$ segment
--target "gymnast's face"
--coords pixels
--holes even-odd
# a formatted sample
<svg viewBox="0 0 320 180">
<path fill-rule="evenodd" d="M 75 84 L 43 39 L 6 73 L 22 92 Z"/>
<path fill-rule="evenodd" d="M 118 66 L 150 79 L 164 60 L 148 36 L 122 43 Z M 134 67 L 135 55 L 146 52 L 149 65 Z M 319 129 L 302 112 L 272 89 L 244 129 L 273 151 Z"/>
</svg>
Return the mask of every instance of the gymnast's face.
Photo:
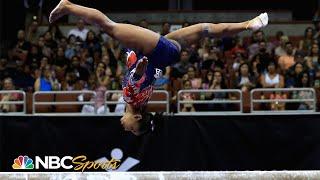
<svg viewBox="0 0 320 180">
<path fill-rule="evenodd" d="M 139 123 L 142 118 L 141 114 L 133 113 L 130 108 L 130 107 L 127 106 L 124 114 L 120 121 L 121 121 L 121 124 L 125 130 L 126 131 L 130 131 L 135 135 L 137 136 L 141 134 L 139 131 L 140 123 Z"/>
</svg>

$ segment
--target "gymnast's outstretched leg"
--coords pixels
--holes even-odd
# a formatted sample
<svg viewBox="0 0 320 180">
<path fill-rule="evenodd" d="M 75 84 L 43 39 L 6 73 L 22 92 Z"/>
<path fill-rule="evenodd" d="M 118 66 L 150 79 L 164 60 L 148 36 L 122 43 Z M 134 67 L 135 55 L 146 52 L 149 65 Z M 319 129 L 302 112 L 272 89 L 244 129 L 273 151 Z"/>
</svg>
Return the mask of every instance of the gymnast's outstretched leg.
<svg viewBox="0 0 320 180">
<path fill-rule="evenodd" d="M 184 28 L 178 30 L 170 33 L 165 36 L 166 38 L 175 40 L 181 44 L 179 45 L 186 46 L 187 46 L 197 42 L 202 38 L 206 36 L 216 37 L 220 38 L 221 37 L 234 35 L 246 30 L 252 30 L 254 31 L 266 26 L 268 23 L 268 15 L 267 13 L 263 13 L 258 16 L 254 18 L 251 20 L 238 23 L 221 23 L 217 24 L 209 23 L 201 23 L 197 24 Z"/>
</svg>

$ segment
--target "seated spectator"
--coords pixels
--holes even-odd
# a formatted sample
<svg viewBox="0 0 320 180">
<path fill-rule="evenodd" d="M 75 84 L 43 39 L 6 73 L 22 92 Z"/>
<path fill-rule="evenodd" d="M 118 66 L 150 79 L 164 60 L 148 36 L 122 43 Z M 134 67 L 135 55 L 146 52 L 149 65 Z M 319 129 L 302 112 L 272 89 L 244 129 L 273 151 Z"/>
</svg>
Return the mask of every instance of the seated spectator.
<svg viewBox="0 0 320 180">
<path fill-rule="evenodd" d="M 27 33 L 26 40 L 33 44 L 37 43 L 37 41 L 40 36 L 40 32 L 38 26 L 38 22 L 36 21 L 32 21 L 32 22 L 29 26 L 27 30 Z"/>
<path fill-rule="evenodd" d="M 255 78 L 251 75 L 251 71 L 248 64 L 246 63 L 244 63 L 240 65 L 239 70 L 239 74 L 237 78 L 235 83 L 235 87 L 242 90 L 244 92 L 248 92 L 255 87 Z"/>
<path fill-rule="evenodd" d="M 252 61 L 255 61 L 259 62 L 259 73 L 264 72 L 266 71 L 268 64 L 272 61 L 272 57 L 270 53 L 267 50 L 267 45 L 265 41 L 260 41 L 259 44 L 259 48 L 257 54 L 256 54 L 252 57 Z"/>
<path fill-rule="evenodd" d="M 48 31 L 44 33 L 44 42 L 46 47 L 48 47 L 52 50 L 56 50 L 57 46 L 57 42 L 54 40 L 50 31 Z"/>
<path fill-rule="evenodd" d="M 265 51 L 266 53 L 271 54 L 273 47 L 274 46 L 270 43 L 266 41 L 266 38 L 264 32 L 260 30 L 253 32 L 253 43 L 248 47 L 249 55 L 249 59 L 251 59 L 257 54 L 258 54 L 261 49 L 261 42 L 263 42 L 266 44 L 264 45 Z"/>
<path fill-rule="evenodd" d="M 197 75 L 198 74 L 195 67 L 194 66 L 190 66 L 189 68 L 188 66 L 188 73 L 187 71 L 188 79 L 191 83 L 192 89 L 197 89 L 201 88 L 202 81 L 201 78 L 198 78 Z"/>
<path fill-rule="evenodd" d="M 98 39 L 95 34 L 92 30 L 89 30 L 87 34 L 86 40 L 84 42 L 82 46 L 83 48 L 88 49 L 89 55 L 89 56 L 93 57 L 94 56 L 94 52 L 101 52 L 102 50 L 101 51 L 101 46 L 98 40 Z"/>
<path fill-rule="evenodd" d="M 309 79 L 311 86 L 312 88 L 314 85 L 314 81 L 316 77 L 316 72 L 319 67 L 317 66 L 313 63 L 311 58 L 306 58 L 304 65 L 307 73 L 308 73 Z"/>
<path fill-rule="evenodd" d="M 277 47 L 280 46 L 281 42 L 281 37 L 284 36 L 284 32 L 282 31 L 277 31 L 275 37 L 276 39 L 272 42 L 273 46 L 273 47 Z"/>
<path fill-rule="evenodd" d="M 70 37 L 70 35 L 74 35 L 76 38 L 80 38 L 82 40 L 80 41 L 85 41 L 87 36 L 87 34 L 89 30 L 85 28 L 85 25 L 83 20 L 81 19 L 79 19 L 77 23 L 77 27 L 73 29 L 70 30 L 68 34 L 68 37 Z"/>
<path fill-rule="evenodd" d="M 106 87 L 110 84 L 110 77 L 106 75 L 105 70 L 106 72 L 106 65 L 103 63 L 99 63 L 99 64 L 96 71 L 96 75 L 97 83 L 95 91 L 96 93 L 96 97 L 93 99 L 92 99 L 95 103 L 95 105 L 94 106 L 90 105 L 84 105 L 82 109 L 82 113 L 94 113 L 96 108 L 98 114 L 104 114 L 105 112 L 109 112 L 109 108 L 105 109 L 105 93 L 107 89 Z"/>
<path fill-rule="evenodd" d="M 278 57 L 287 55 L 286 48 L 286 43 L 290 41 L 289 40 L 288 36 L 281 36 L 279 45 L 275 48 L 275 56 Z"/>
<path fill-rule="evenodd" d="M 277 64 L 276 66 L 275 62 L 270 62 L 268 66 L 267 67 L 267 72 L 265 74 L 261 75 L 260 80 L 261 84 L 263 88 L 283 88 L 284 86 L 284 79 L 282 75 L 278 73 L 277 72 Z"/>
<path fill-rule="evenodd" d="M 302 73 L 305 69 L 304 65 L 300 62 L 295 63 L 292 67 L 291 66 L 286 76 L 286 80 L 285 85 L 287 88 L 294 87 L 295 87 L 298 82 L 299 82 L 298 80 L 300 73 Z"/>
<path fill-rule="evenodd" d="M 311 47 L 313 43 L 313 40 L 315 33 L 314 29 L 311 27 L 307 27 L 305 30 L 304 35 L 304 39 L 299 42 L 299 46 L 298 50 L 304 52 L 306 55 L 311 49 Z"/>
<path fill-rule="evenodd" d="M 35 91 L 51 91 L 58 90 L 60 86 L 59 82 L 58 82 L 50 68 L 51 67 L 46 67 L 42 72 L 41 76 L 35 81 L 34 87 Z"/>
<path fill-rule="evenodd" d="M 89 77 L 89 72 L 87 68 L 81 66 L 80 58 L 77 56 L 73 56 L 71 60 L 71 64 L 70 65 L 66 70 L 66 72 L 74 72 L 79 80 L 87 81 Z"/>
<path fill-rule="evenodd" d="M 144 28 L 149 29 L 149 24 L 147 20 L 146 19 L 142 19 L 139 23 L 139 26 Z"/>
<path fill-rule="evenodd" d="M 62 38 L 64 38 L 64 36 L 58 25 L 55 23 L 51 24 L 49 24 L 48 31 L 48 33 L 49 31 L 51 35 L 53 40 L 57 41 L 61 39 Z"/>
<path fill-rule="evenodd" d="M 163 24 L 162 22 L 162 26 L 161 33 L 159 33 L 163 36 L 168 35 L 166 34 L 170 33 L 171 24 L 168 22 L 164 22 Z"/>
<path fill-rule="evenodd" d="M 285 48 L 286 46 L 286 55 L 280 56 L 278 60 L 278 62 L 280 69 L 281 72 L 284 73 L 293 65 L 294 65 L 295 61 L 294 60 L 294 50 L 292 42 L 287 42 Z"/>
<path fill-rule="evenodd" d="M 61 47 L 60 46 L 57 50 L 57 54 L 56 52 L 55 57 L 53 60 L 53 65 L 57 66 L 63 69 L 64 70 L 66 70 L 68 66 L 69 62 L 66 58 L 65 55 L 64 49 Z"/>
<path fill-rule="evenodd" d="M 70 35 L 68 38 L 67 42 L 68 42 L 67 48 L 65 50 L 65 57 L 68 59 L 72 59 L 72 57 L 74 57 L 77 53 L 78 52 L 76 38 L 74 35 Z"/>
<path fill-rule="evenodd" d="M 13 46 L 10 52 L 9 53 L 9 58 L 12 59 L 16 59 L 24 61 L 26 60 L 28 53 L 30 49 L 30 42 L 27 41 L 25 35 L 25 31 L 21 30 L 19 30 L 17 34 L 17 40 Z"/>
<path fill-rule="evenodd" d="M 37 45 L 33 44 L 32 46 L 31 44 L 31 49 L 29 53 L 28 54 L 26 61 L 25 65 L 26 63 L 26 65 L 30 65 L 34 63 L 37 64 L 39 64 L 40 60 L 42 56 L 39 47 Z"/>
<path fill-rule="evenodd" d="M 213 80 L 212 84 L 209 89 L 216 90 L 223 89 L 227 89 L 227 88 L 223 75 L 221 71 L 215 71 L 213 74 Z M 213 93 L 208 93 L 205 95 L 207 100 L 220 100 L 227 99 L 229 98 L 229 94 L 224 92 L 215 92 Z M 227 104 L 208 104 L 209 110 L 220 110 L 224 111 L 227 110 Z"/>
<path fill-rule="evenodd" d="M 308 56 L 305 57 L 311 59 L 312 63 L 318 68 L 320 68 L 320 64 L 319 53 L 319 48 L 318 44 L 312 44 L 312 46 L 309 52 Z"/>
<path fill-rule="evenodd" d="M 5 94 L 1 94 L 0 96 L 1 102 L 16 101 L 20 99 L 20 98 L 18 93 L 9 93 Z M 0 111 L 3 112 L 15 112 L 17 111 L 18 105 L 14 104 L 0 104 Z M 8 90 L 6 91 L 15 90 L 15 88 L 13 84 L 13 82 L 11 78 L 6 78 L 5 80 L 4 78 L 3 89 L 4 90 Z"/>
<path fill-rule="evenodd" d="M 181 111 L 184 112 L 195 112 L 195 109 L 194 104 L 190 103 L 185 103 L 181 105 L 182 109 Z M 196 98 L 194 93 L 189 93 L 185 92 L 187 93 L 182 93 L 181 96 L 181 100 L 184 101 L 194 101 Z M 184 81 L 183 85 L 183 89 L 185 90 L 192 89 L 191 84 L 191 82 L 187 80 L 188 81 Z"/>
<path fill-rule="evenodd" d="M 308 88 L 312 87 L 311 85 L 309 76 L 307 72 L 302 72 L 304 73 L 300 73 L 298 80 L 297 86 L 295 87 L 302 88 Z M 295 99 L 313 99 L 313 97 L 314 95 L 312 91 L 308 91 L 302 90 L 304 91 L 300 91 L 294 92 L 292 98 Z M 308 110 L 313 109 L 313 102 L 309 101 L 305 101 L 298 104 L 298 110 Z"/>
<path fill-rule="evenodd" d="M 186 50 L 181 50 L 180 55 L 180 61 L 173 65 L 174 68 L 177 69 L 180 74 L 180 77 L 182 77 L 182 75 L 187 73 L 189 65 L 190 67 L 191 65 L 191 63 L 189 61 L 190 55 L 189 57 L 189 52 Z"/>
</svg>

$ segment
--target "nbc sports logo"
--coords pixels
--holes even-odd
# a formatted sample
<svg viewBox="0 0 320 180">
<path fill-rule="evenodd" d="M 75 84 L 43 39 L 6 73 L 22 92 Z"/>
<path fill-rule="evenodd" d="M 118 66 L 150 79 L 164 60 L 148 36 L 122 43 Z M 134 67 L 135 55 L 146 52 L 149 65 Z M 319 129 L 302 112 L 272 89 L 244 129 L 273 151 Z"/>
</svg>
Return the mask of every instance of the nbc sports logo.
<svg viewBox="0 0 320 180">
<path fill-rule="evenodd" d="M 21 155 L 15 159 L 14 160 L 14 164 L 12 166 L 13 169 L 34 169 L 34 167 L 33 160 L 27 156 L 23 156 Z"/>
</svg>

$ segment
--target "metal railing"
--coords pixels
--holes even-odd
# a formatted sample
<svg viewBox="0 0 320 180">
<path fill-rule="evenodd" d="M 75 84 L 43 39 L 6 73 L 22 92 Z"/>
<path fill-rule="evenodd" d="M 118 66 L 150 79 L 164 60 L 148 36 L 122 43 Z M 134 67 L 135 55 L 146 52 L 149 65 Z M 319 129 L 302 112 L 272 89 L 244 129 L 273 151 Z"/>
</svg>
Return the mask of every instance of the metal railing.
<svg viewBox="0 0 320 180">
<path fill-rule="evenodd" d="M 242 92 L 238 89 L 211 89 L 205 90 L 199 89 L 201 90 L 190 89 L 192 90 L 182 90 L 178 91 L 177 98 L 177 110 L 178 114 L 215 114 L 220 113 L 216 111 L 212 112 L 181 112 L 181 104 L 239 104 L 239 111 L 219 111 L 222 113 L 232 114 L 233 113 L 242 113 L 243 111 L 242 98 Z M 201 100 L 191 100 L 193 101 L 187 100 L 181 100 L 180 98 L 182 93 L 227 93 L 225 94 L 232 93 L 237 93 L 239 97 L 239 99 L 235 100 L 228 99 L 228 97 L 226 97 L 225 99 L 221 99 Z"/>
<path fill-rule="evenodd" d="M 170 97 L 168 91 L 164 90 L 155 90 L 154 89 L 153 94 L 158 93 L 164 94 L 165 96 L 165 100 L 150 100 L 149 99 L 148 104 L 153 104 L 162 105 L 162 104 L 166 105 L 166 113 L 169 113 L 170 111 L 169 107 L 170 103 Z M 118 93 L 122 94 L 122 91 L 120 90 L 107 90 L 105 94 L 105 108 L 106 110 L 108 105 L 126 104 L 124 101 L 123 103 L 116 101 L 112 101 L 107 99 L 109 95 L 114 93 Z M 108 113 L 111 114 L 118 114 L 120 113 L 110 112 Z"/>
<path fill-rule="evenodd" d="M 317 99 L 315 90 L 312 88 L 257 88 L 259 89 L 254 89 L 250 91 L 250 96 L 251 104 L 250 102 L 251 113 L 260 113 L 273 112 L 278 113 L 299 112 L 316 112 L 316 107 Z M 281 110 L 255 110 L 254 108 L 254 104 L 257 103 L 261 103 L 259 104 L 266 103 L 302 103 L 304 102 L 310 102 L 313 104 L 312 109 L 308 110 Z M 301 92 L 303 91 L 307 91 L 311 92 L 313 96 L 312 98 L 302 99 L 276 99 L 278 98 L 272 99 L 255 99 L 254 97 L 254 93 L 263 93 L 290 92 Z"/>
<path fill-rule="evenodd" d="M 96 110 L 95 106 L 94 106 L 95 102 L 93 101 L 91 101 L 91 99 L 96 97 L 96 92 L 92 91 L 40 91 L 33 93 L 32 114 L 36 115 L 37 114 L 58 114 L 55 112 L 51 112 L 37 113 L 36 110 L 36 106 L 40 106 L 49 105 L 53 106 L 62 105 L 88 105 L 86 104 L 92 105 L 95 109 L 94 111 L 96 112 Z M 74 101 L 40 101 L 40 102 L 36 100 L 36 96 L 41 95 L 58 95 L 60 94 L 77 94 L 82 95 L 87 94 L 92 96 L 89 101 L 78 101 L 78 99 L 77 99 Z M 74 113 L 68 113 L 69 114 L 81 115 L 81 112 L 76 112 Z M 68 114 L 67 113 L 63 113 L 66 114 Z"/>
<path fill-rule="evenodd" d="M 10 105 L 14 104 L 12 105 L 23 105 L 23 107 L 22 111 L 18 112 L 6 112 L 5 114 L 26 114 L 26 93 L 24 91 L 18 90 L 2 90 L 0 91 L 0 95 L 2 98 L 3 94 L 18 94 L 22 95 L 22 99 L 20 100 L 15 101 L 11 100 L 7 101 L 0 101 L 0 105 L 5 104 Z M 3 112 L 0 112 L 2 114 L 4 114 Z"/>
</svg>

